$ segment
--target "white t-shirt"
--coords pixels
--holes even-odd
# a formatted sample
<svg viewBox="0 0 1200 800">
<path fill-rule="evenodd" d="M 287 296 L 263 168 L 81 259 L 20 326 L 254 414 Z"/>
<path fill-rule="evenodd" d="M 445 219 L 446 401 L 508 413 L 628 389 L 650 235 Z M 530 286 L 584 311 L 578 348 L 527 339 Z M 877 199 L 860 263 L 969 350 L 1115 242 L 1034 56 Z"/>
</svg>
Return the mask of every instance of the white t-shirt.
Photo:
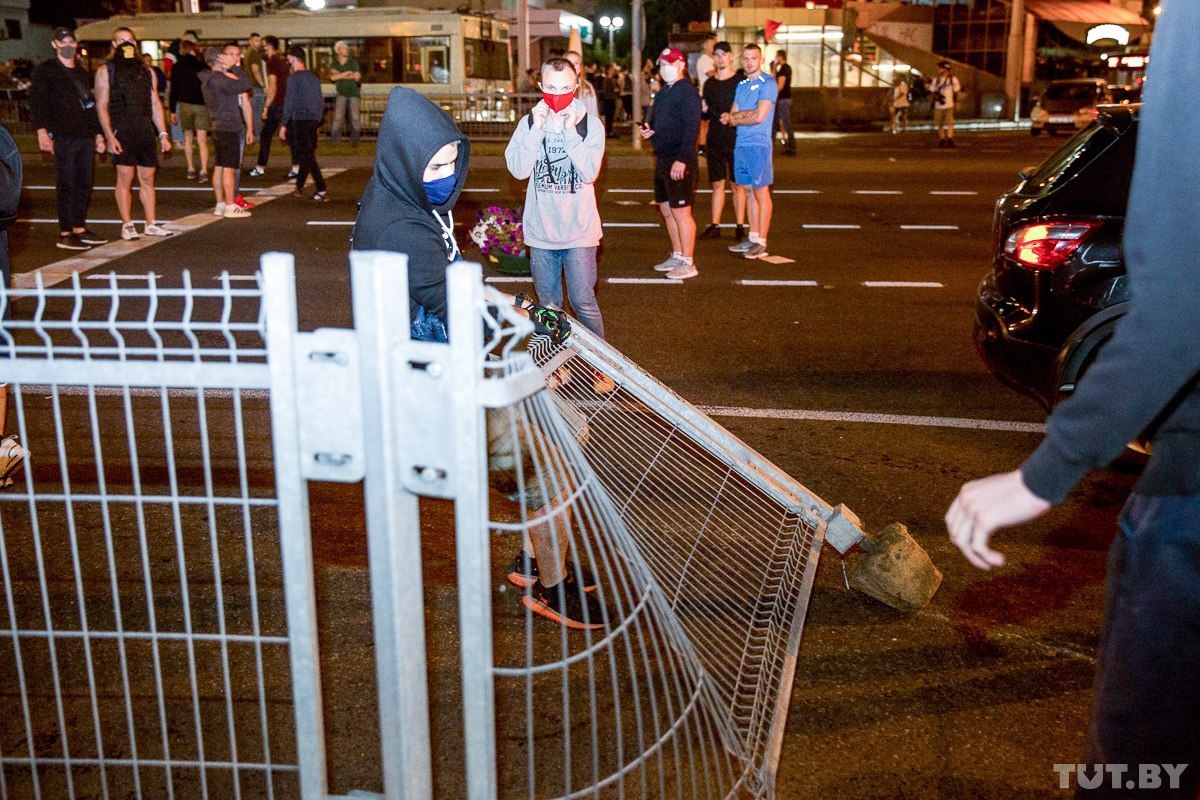
<svg viewBox="0 0 1200 800">
<path fill-rule="evenodd" d="M 696 62 L 696 74 L 698 85 L 698 90 L 702 92 L 704 84 L 710 76 L 708 73 L 715 70 L 715 61 L 711 56 L 705 53 L 701 53 Z"/>
<path fill-rule="evenodd" d="M 954 108 L 956 104 L 956 98 L 961 89 L 961 85 L 958 79 L 952 75 L 947 77 L 939 75 L 929 86 L 930 91 L 933 96 L 932 108 Z"/>
</svg>

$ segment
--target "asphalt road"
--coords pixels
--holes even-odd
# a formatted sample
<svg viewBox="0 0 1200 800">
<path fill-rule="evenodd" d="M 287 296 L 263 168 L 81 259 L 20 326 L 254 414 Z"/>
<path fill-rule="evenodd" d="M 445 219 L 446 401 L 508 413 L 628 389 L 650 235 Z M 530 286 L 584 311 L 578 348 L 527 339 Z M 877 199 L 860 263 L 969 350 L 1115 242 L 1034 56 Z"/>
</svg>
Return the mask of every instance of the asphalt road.
<svg viewBox="0 0 1200 800">
<path fill-rule="evenodd" d="M 944 573 L 943 587 L 928 609 L 905 617 L 845 589 L 837 557 L 825 551 L 805 630 L 779 778 L 780 798 L 1034 798 L 1063 796 L 1053 764 L 1076 761 L 1082 749 L 1102 601 L 1104 561 L 1117 513 L 1135 477 L 1127 467 L 1095 473 L 1047 517 L 997 537 L 1010 565 L 991 574 L 976 571 L 950 547 L 940 518 L 962 481 L 1015 467 L 1038 443 L 1042 410 L 988 376 L 970 342 L 973 292 L 991 257 L 991 206 L 1021 167 L 1039 162 L 1058 143 L 1018 133 L 960 134 L 957 151 L 938 150 L 926 136 L 869 134 L 803 138 L 794 159 L 776 159 L 776 209 L 768 249 L 790 263 L 752 262 L 725 252 L 732 238 L 697 245 L 698 278 L 667 284 L 650 267 L 667 256 L 668 242 L 650 198 L 650 172 L 624 159 L 601 178 L 601 213 L 606 225 L 599 297 L 611 343 L 829 502 L 849 504 L 872 530 L 902 520 Z M 333 202 L 322 205 L 280 194 L 245 220 L 217 220 L 146 248 L 116 243 L 87 253 L 83 283 L 110 272 L 134 277 L 153 271 L 170 281 L 187 267 L 197 285 L 212 285 L 221 270 L 249 276 L 266 250 L 296 253 L 302 327 L 349 325 L 347 237 L 370 165 L 346 158 L 329 184 Z M 365 626 L 366 549 L 343 515 L 354 494 L 339 487 L 317 487 L 313 494 L 315 548 L 322 607 L 331 783 L 335 792 L 378 787 L 377 757 L 372 748 L 369 626 Z M 63 275 L 51 265 L 68 255 L 56 249 L 51 169 L 35 159 L 27 163 L 25 207 L 10 235 L 17 282 Z M 478 158 L 456 218 L 468 228 L 485 204 L 518 204 L 524 192 L 495 156 Z M 179 157 L 161 172 L 160 217 L 168 222 L 204 212 L 212 196 L 183 181 Z M 93 230 L 118 237 L 111 191 L 97 190 L 92 206 Z M 440 542 L 428 556 L 433 576 L 449 577 L 451 556 Z M 249 198 L 282 182 L 281 168 L 262 179 L 244 179 Z M 431 604 L 453 605 L 453 587 L 439 578 Z M 707 223 L 710 195 L 700 194 L 695 208 L 700 228 Z M 111 186 L 111 169 L 100 168 L 97 183 Z M 435 521 L 446 510 L 426 503 Z"/>
</svg>

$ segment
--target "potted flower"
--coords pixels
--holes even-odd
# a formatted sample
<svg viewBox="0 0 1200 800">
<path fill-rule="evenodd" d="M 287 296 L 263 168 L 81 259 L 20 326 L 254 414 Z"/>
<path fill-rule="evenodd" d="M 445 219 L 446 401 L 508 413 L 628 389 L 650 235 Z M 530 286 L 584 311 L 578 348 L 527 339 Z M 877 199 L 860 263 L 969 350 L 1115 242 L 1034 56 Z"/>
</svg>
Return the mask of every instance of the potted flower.
<svg viewBox="0 0 1200 800">
<path fill-rule="evenodd" d="M 499 206 L 489 206 L 480 212 L 478 221 L 470 233 L 470 237 L 479 247 L 481 253 L 492 267 L 498 271 L 513 275 L 530 275 L 530 265 L 523 238 L 522 217 L 522 208 L 513 209 Z"/>
</svg>

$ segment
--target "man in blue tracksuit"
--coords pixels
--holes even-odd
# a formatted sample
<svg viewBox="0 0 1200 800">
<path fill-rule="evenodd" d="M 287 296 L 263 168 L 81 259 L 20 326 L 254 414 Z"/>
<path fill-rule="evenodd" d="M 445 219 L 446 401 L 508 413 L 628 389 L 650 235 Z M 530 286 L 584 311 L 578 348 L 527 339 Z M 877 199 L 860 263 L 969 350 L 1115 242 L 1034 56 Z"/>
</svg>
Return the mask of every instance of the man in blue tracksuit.
<svg viewBox="0 0 1200 800">
<path fill-rule="evenodd" d="M 1200 130 L 1195 122 L 1194 79 L 1200 65 L 1193 32 L 1200 27 L 1200 3 L 1166 2 L 1156 29 L 1143 101 L 1124 239 L 1131 299 L 1128 311 L 1070 399 L 1058 406 L 1048 421 L 1045 439 L 1018 470 L 965 484 L 945 517 L 952 539 L 974 565 L 984 569 L 1002 566 L 1005 558 L 988 544 L 995 529 L 1027 522 L 1061 501 L 1088 470 L 1106 465 L 1144 430 L 1152 434 L 1153 454 L 1121 515 L 1119 530 L 1109 552 L 1106 605 L 1098 660 L 1092 720 L 1082 769 L 1073 776 L 1080 796 L 1114 798 L 1151 796 L 1195 800 L 1200 783 L 1200 337 Z M 1151 767 L 1160 785 L 1147 788 L 1142 767 Z"/>
<path fill-rule="evenodd" d="M 671 256 L 653 268 L 666 273 L 668 278 L 680 280 L 697 276 L 698 271 L 694 262 L 695 224 L 692 212 L 698 166 L 697 142 L 701 116 L 701 99 L 696 89 L 687 78 L 686 57 L 677 48 L 667 47 L 660 55 L 658 61 L 662 85 L 655 96 L 649 123 L 643 125 L 641 134 L 644 139 L 652 139 L 656 159 L 654 179 L 655 200 L 665 221 L 672 247 Z"/>
<path fill-rule="evenodd" d="M 324 101 L 319 78 L 306 68 L 306 53 L 302 47 L 294 45 L 287 50 L 287 61 L 292 71 L 287 81 L 287 90 L 282 112 L 278 138 L 287 141 L 290 130 L 293 156 L 299 167 L 294 195 L 301 198 L 308 175 L 312 175 L 317 190 L 310 199 L 316 202 L 328 202 L 325 182 L 315 155 L 319 130 L 324 113 Z"/>
</svg>

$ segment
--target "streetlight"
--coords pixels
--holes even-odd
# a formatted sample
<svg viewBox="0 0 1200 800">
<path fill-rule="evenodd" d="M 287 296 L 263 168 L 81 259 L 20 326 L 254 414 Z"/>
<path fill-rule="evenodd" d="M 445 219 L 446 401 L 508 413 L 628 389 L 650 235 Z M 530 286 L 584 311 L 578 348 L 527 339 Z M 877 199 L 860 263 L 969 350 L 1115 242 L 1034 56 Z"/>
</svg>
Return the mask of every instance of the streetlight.
<svg viewBox="0 0 1200 800">
<path fill-rule="evenodd" d="M 611 62 L 615 60 L 613 48 L 613 37 L 614 31 L 621 29 L 625 21 L 619 16 L 613 17 L 603 16 L 599 20 L 600 26 L 608 31 L 608 53 Z"/>
</svg>

